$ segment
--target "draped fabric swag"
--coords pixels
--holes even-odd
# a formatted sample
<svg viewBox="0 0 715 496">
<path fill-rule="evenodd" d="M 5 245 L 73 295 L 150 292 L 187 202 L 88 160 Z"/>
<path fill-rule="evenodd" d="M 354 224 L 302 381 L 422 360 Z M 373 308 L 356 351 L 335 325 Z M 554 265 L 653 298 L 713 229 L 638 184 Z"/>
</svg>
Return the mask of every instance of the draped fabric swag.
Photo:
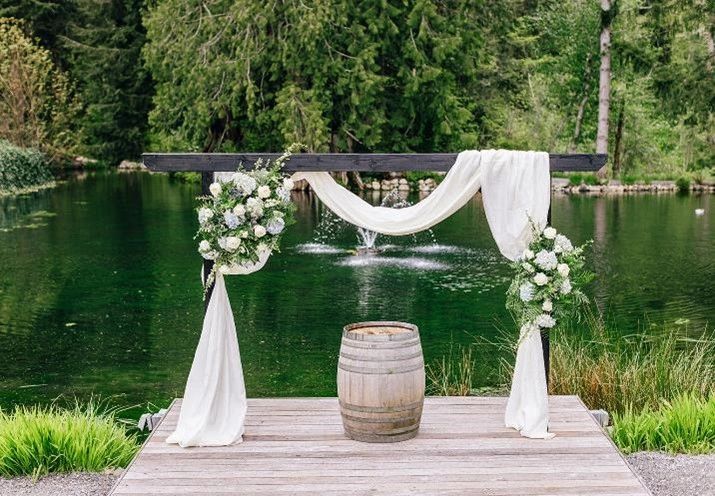
<svg viewBox="0 0 715 496">
<path fill-rule="evenodd" d="M 400 209 L 372 206 L 334 181 L 327 172 L 304 172 L 294 174 L 293 180 L 306 179 L 315 193 L 329 209 L 346 221 L 360 227 L 388 235 L 407 235 L 428 229 L 453 214 L 481 189 L 485 212 L 491 232 L 501 253 L 509 260 L 517 260 L 532 239 L 530 220 L 542 227 L 546 225 L 550 196 L 549 155 L 543 152 L 495 150 L 477 151 L 461 152 L 441 184 L 425 199 L 414 205 Z M 241 440 L 246 409 L 246 396 L 233 316 L 223 280 L 219 274 L 204 320 L 202 333 L 188 380 L 177 429 L 166 441 L 183 446 L 229 445 Z M 548 438 L 548 399 L 542 350 L 538 332 L 520 338 L 511 391 L 505 415 L 505 424 L 520 431 L 523 436 L 535 438 Z M 259 270 L 268 258 L 267 254 L 259 263 L 247 268 L 235 268 L 231 273 L 246 274 Z"/>
</svg>

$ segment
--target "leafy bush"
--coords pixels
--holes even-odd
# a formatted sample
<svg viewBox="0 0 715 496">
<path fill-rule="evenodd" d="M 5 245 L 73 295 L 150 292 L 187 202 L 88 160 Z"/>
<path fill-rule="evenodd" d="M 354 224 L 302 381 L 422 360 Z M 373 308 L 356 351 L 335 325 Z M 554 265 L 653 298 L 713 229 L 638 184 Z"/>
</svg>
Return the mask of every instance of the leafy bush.
<svg viewBox="0 0 715 496">
<path fill-rule="evenodd" d="M 689 192 L 691 179 L 685 176 L 680 176 L 676 181 L 676 186 L 678 190 L 678 192 L 682 193 L 686 193 Z"/>
<path fill-rule="evenodd" d="M 594 174 L 584 174 L 583 179 L 584 183 L 588 185 L 593 186 L 599 185 L 601 184 L 601 180 Z"/>
<path fill-rule="evenodd" d="M 444 175 L 436 172 L 430 171 L 407 171 L 405 174 L 405 178 L 411 183 L 417 183 L 419 180 L 432 179 L 438 184 L 444 179 Z"/>
<path fill-rule="evenodd" d="M 22 475 L 40 476 L 52 472 L 89 471 L 96 472 L 126 466 L 138 450 L 138 443 L 134 435 L 129 435 L 124 427 L 116 421 L 116 410 L 104 408 L 99 403 L 91 402 L 83 407 L 76 405 L 68 410 L 56 406 L 42 407 L 18 407 L 11 413 L 0 411 L 0 475 L 7 477 Z"/>
<path fill-rule="evenodd" d="M 580 186 L 583 182 L 583 174 L 581 173 L 574 173 L 569 175 L 569 184 L 572 186 Z"/>
<path fill-rule="evenodd" d="M 6 139 L 19 146 L 39 149 L 56 159 L 69 153 L 74 146 L 77 136 L 71 129 L 76 115 L 79 109 L 79 102 L 72 94 L 72 87 L 66 75 L 57 68 L 49 51 L 42 47 L 25 32 L 26 24 L 15 19 L 0 18 L 0 96 L 0 138 Z"/>
<path fill-rule="evenodd" d="M 0 192 L 16 192 L 44 185 L 53 182 L 53 176 L 46 156 L 38 150 L 17 147 L 4 140 L 0 140 Z"/>
<path fill-rule="evenodd" d="M 667 451 L 673 453 L 708 453 L 715 452 L 715 394 L 706 399 L 694 394 L 680 395 L 670 402 L 665 401 L 656 409 L 645 409 L 637 413 L 632 408 L 621 414 L 614 414 L 612 438 L 622 451 L 629 453 L 640 451 Z"/>
<path fill-rule="evenodd" d="M 622 175 L 620 180 L 623 185 L 633 185 L 637 183 L 638 181 L 638 177 L 634 175 L 627 174 L 623 174 L 625 175 Z"/>
</svg>

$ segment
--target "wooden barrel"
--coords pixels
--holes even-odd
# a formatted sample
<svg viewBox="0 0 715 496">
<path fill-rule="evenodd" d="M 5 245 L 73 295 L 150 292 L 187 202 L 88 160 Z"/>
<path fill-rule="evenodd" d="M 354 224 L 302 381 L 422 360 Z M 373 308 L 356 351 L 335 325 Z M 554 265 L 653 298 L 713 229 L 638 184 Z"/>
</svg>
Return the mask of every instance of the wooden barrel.
<svg viewBox="0 0 715 496">
<path fill-rule="evenodd" d="M 413 324 L 398 322 L 363 322 L 344 326 L 337 375 L 338 396 L 345 433 L 352 439 L 367 442 L 395 442 L 413 438 L 418 432 L 424 402 L 425 380 L 424 363 L 418 328 Z"/>
</svg>

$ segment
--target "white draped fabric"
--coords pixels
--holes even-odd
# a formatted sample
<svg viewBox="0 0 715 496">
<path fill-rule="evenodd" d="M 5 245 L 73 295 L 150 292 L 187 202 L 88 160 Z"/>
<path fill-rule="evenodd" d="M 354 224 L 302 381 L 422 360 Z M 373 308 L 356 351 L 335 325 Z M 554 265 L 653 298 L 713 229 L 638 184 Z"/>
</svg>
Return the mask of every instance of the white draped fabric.
<svg viewBox="0 0 715 496">
<path fill-rule="evenodd" d="M 306 179 L 315 193 L 325 205 L 343 219 L 360 227 L 388 235 L 407 235 L 430 228 L 458 210 L 481 189 L 486 216 L 493 236 L 501 253 L 510 260 L 516 260 L 531 241 L 530 219 L 541 226 L 545 226 L 550 199 L 549 157 L 547 153 L 498 150 L 462 152 L 442 182 L 427 198 L 412 206 L 400 209 L 372 206 L 335 182 L 327 172 L 306 172 L 294 174 L 293 180 Z M 206 314 L 201 338 L 187 386 L 178 428 L 167 441 L 186 446 L 228 444 L 239 441 L 242 435 L 246 401 L 234 325 L 223 280 L 219 276 Z M 505 417 L 506 426 L 519 430 L 525 437 L 548 438 L 548 401 L 541 344 L 538 333 L 521 338 L 517 354 L 513 383 Z"/>
</svg>

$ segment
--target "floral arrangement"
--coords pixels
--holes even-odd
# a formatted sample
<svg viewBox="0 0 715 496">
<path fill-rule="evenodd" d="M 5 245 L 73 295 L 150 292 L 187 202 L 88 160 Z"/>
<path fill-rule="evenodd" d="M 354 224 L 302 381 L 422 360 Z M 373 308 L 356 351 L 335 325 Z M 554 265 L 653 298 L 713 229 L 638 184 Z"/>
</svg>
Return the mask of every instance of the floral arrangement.
<svg viewBox="0 0 715 496">
<path fill-rule="evenodd" d="M 270 253 L 278 249 L 281 236 L 286 226 L 292 223 L 294 208 L 290 195 L 294 182 L 280 172 L 282 167 L 299 145 L 292 145 L 284 154 L 274 161 L 258 159 L 250 171 L 246 171 L 241 164 L 229 180 L 213 182 L 210 186 L 210 196 L 199 197 L 200 204 L 197 209 L 199 226 L 195 239 L 199 239 L 198 251 L 204 259 L 215 261 L 212 271 L 205 279 L 205 289 L 213 284 L 217 271 L 228 274 L 234 267 L 243 267 L 258 263 L 261 258 L 265 260 Z"/>
<path fill-rule="evenodd" d="M 593 278 L 593 274 L 585 269 L 584 250 L 590 242 L 575 248 L 570 240 L 550 225 L 542 229 L 532 223 L 534 233 L 532 241 L 519 259 L 512 264 L 516 273 L 507 293 L 507 308 L 513 312 L 521 328 L 520 335 L 522 340 L 532 332 L 552 329 L 563 319 L 580 315 L 578 311 L 588 300 L 581 288 Z"/>
</svg>

